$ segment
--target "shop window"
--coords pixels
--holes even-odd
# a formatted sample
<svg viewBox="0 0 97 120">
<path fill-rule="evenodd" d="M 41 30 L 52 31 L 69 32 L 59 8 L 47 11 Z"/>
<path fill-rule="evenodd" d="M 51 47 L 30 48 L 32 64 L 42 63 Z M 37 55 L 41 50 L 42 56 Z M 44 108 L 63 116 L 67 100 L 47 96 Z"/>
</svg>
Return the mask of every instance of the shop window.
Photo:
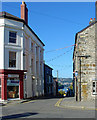
<svg viewBox="0 0 97 120">
<path fill-rule="evenodd" d="M 19 86 L 7 86 L 7 97 L 10 98 L 19 98 Z"/>
<path fill-rule="evenodd" d="M 7 81 L 7 98 L 19 98 L 19 78 L 18 77 L 14 78 L 16 77 L 12 78 L 14 77 L 10 78 L 8 78 Z"/>
<path fill-rule="evenodd" d="M 9 52 L 9 67 L 16 67 L 16 52 Z"/>
<path fill-rule="evenodd" d="M 11 32 L 10 30 L 9 35 L 9 43 L 16 43 L 16 39 L 17 33 L 15 32 Z"/>
</svg>

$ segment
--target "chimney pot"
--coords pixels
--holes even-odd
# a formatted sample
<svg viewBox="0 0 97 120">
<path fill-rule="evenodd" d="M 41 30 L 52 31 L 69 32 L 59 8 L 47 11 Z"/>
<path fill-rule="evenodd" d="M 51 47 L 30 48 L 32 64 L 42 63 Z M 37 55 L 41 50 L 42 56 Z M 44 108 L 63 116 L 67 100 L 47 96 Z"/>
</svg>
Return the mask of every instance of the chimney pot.
<svg viewBox="0 0 97 120">
<path fill-rule="evenodd" d="M 90 18 L 90 21 L 92 21 L 92 18 Z"/>
<path fill-rule="evenodd" d="M 24 0 L 23 2 L 22 0 L 22 4 L 25 4 Z"/>
</svg>

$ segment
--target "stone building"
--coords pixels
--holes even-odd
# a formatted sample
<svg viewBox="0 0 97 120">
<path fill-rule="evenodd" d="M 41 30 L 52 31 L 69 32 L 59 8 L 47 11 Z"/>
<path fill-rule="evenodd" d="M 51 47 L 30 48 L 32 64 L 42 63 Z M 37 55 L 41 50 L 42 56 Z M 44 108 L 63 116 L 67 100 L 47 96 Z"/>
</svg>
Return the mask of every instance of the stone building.
<svg viewBox="0 0 97 120">
<path fill-rule="evenodd" d="M 77 33 L 75 39 L 75 45 L 73 55 L 73 77 L 75 89 L 75 92 L 76 100 L 81 101 L 89 100 L 91 99 L 95 99 L 95 97 L 97 94 L 97 74 L 96 76 L 97 70 L 96 68 L 97 64 L 97 51 L 96 53 L 97 49 L 97 38 L 96 34 L 97 28 L 97 16 L 96 17 L 96 21 L 95 19 L 91 19 L 89 25 L 90 26 L 88 26 Z M 95 5 L 97 6 L 97 1 Z M 97 11 L 97 8 L 96 6 L 96 10 Z M 96 12 L 96 15 L 97 13 L 97 12 Z"/>
</svg>

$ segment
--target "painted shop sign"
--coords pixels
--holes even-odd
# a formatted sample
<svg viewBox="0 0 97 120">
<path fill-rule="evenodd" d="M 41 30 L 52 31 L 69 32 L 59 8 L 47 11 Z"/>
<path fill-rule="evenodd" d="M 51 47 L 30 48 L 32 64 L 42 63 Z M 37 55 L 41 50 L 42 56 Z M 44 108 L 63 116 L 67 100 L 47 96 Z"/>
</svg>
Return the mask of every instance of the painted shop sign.
<svg viewBox="0 0 97 120">
<path fill-rule="evenodd" d="M 7 80 L 7 86 L 19 86 L 19 80 Z"/>
<path fill-rule="evenodd" d="M 13 77 L 19 78 L 19 75 L 15 74 L 8 74 L 8 77 L 12 78 L 10 77 L 14 78 Z"/>
</svg>

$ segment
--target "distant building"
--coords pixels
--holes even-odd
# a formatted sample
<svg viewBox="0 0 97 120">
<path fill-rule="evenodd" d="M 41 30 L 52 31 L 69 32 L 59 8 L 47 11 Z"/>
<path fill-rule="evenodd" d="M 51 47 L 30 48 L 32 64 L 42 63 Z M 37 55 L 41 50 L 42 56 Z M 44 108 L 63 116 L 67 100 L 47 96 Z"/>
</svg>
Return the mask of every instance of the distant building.
<svg viewBox="0 0 97 120">
<path fill-rule="evenodd" d="M 73 77 L 75 78 L 72 80 L 76 82 L 74 82 L 75 88 L 75 92 L 76 100 L 81 101 L 82 99 L 82 101 L 86 100 L 95 99 L 95 97 L 97 94 L 97 68 L 96 70 L 97 64 L 97 32 L 96 34 L 97 30 L 97 1 L 96 4 L 96 22 L 95 19 L 91 20 L 89 26 L 88 26 L 76 34 L 75 40 L 75 44 L 73 56 L 73 73 L 74 73 Z"/>
<path fill-rule="evenodd" d="M 53 69 L 49 66 L 45 64 L 44 65 L 44 95 L 48 96 L 49 95 L 53 95 L 53 80 L 52 71 Z"/>
</svg>

